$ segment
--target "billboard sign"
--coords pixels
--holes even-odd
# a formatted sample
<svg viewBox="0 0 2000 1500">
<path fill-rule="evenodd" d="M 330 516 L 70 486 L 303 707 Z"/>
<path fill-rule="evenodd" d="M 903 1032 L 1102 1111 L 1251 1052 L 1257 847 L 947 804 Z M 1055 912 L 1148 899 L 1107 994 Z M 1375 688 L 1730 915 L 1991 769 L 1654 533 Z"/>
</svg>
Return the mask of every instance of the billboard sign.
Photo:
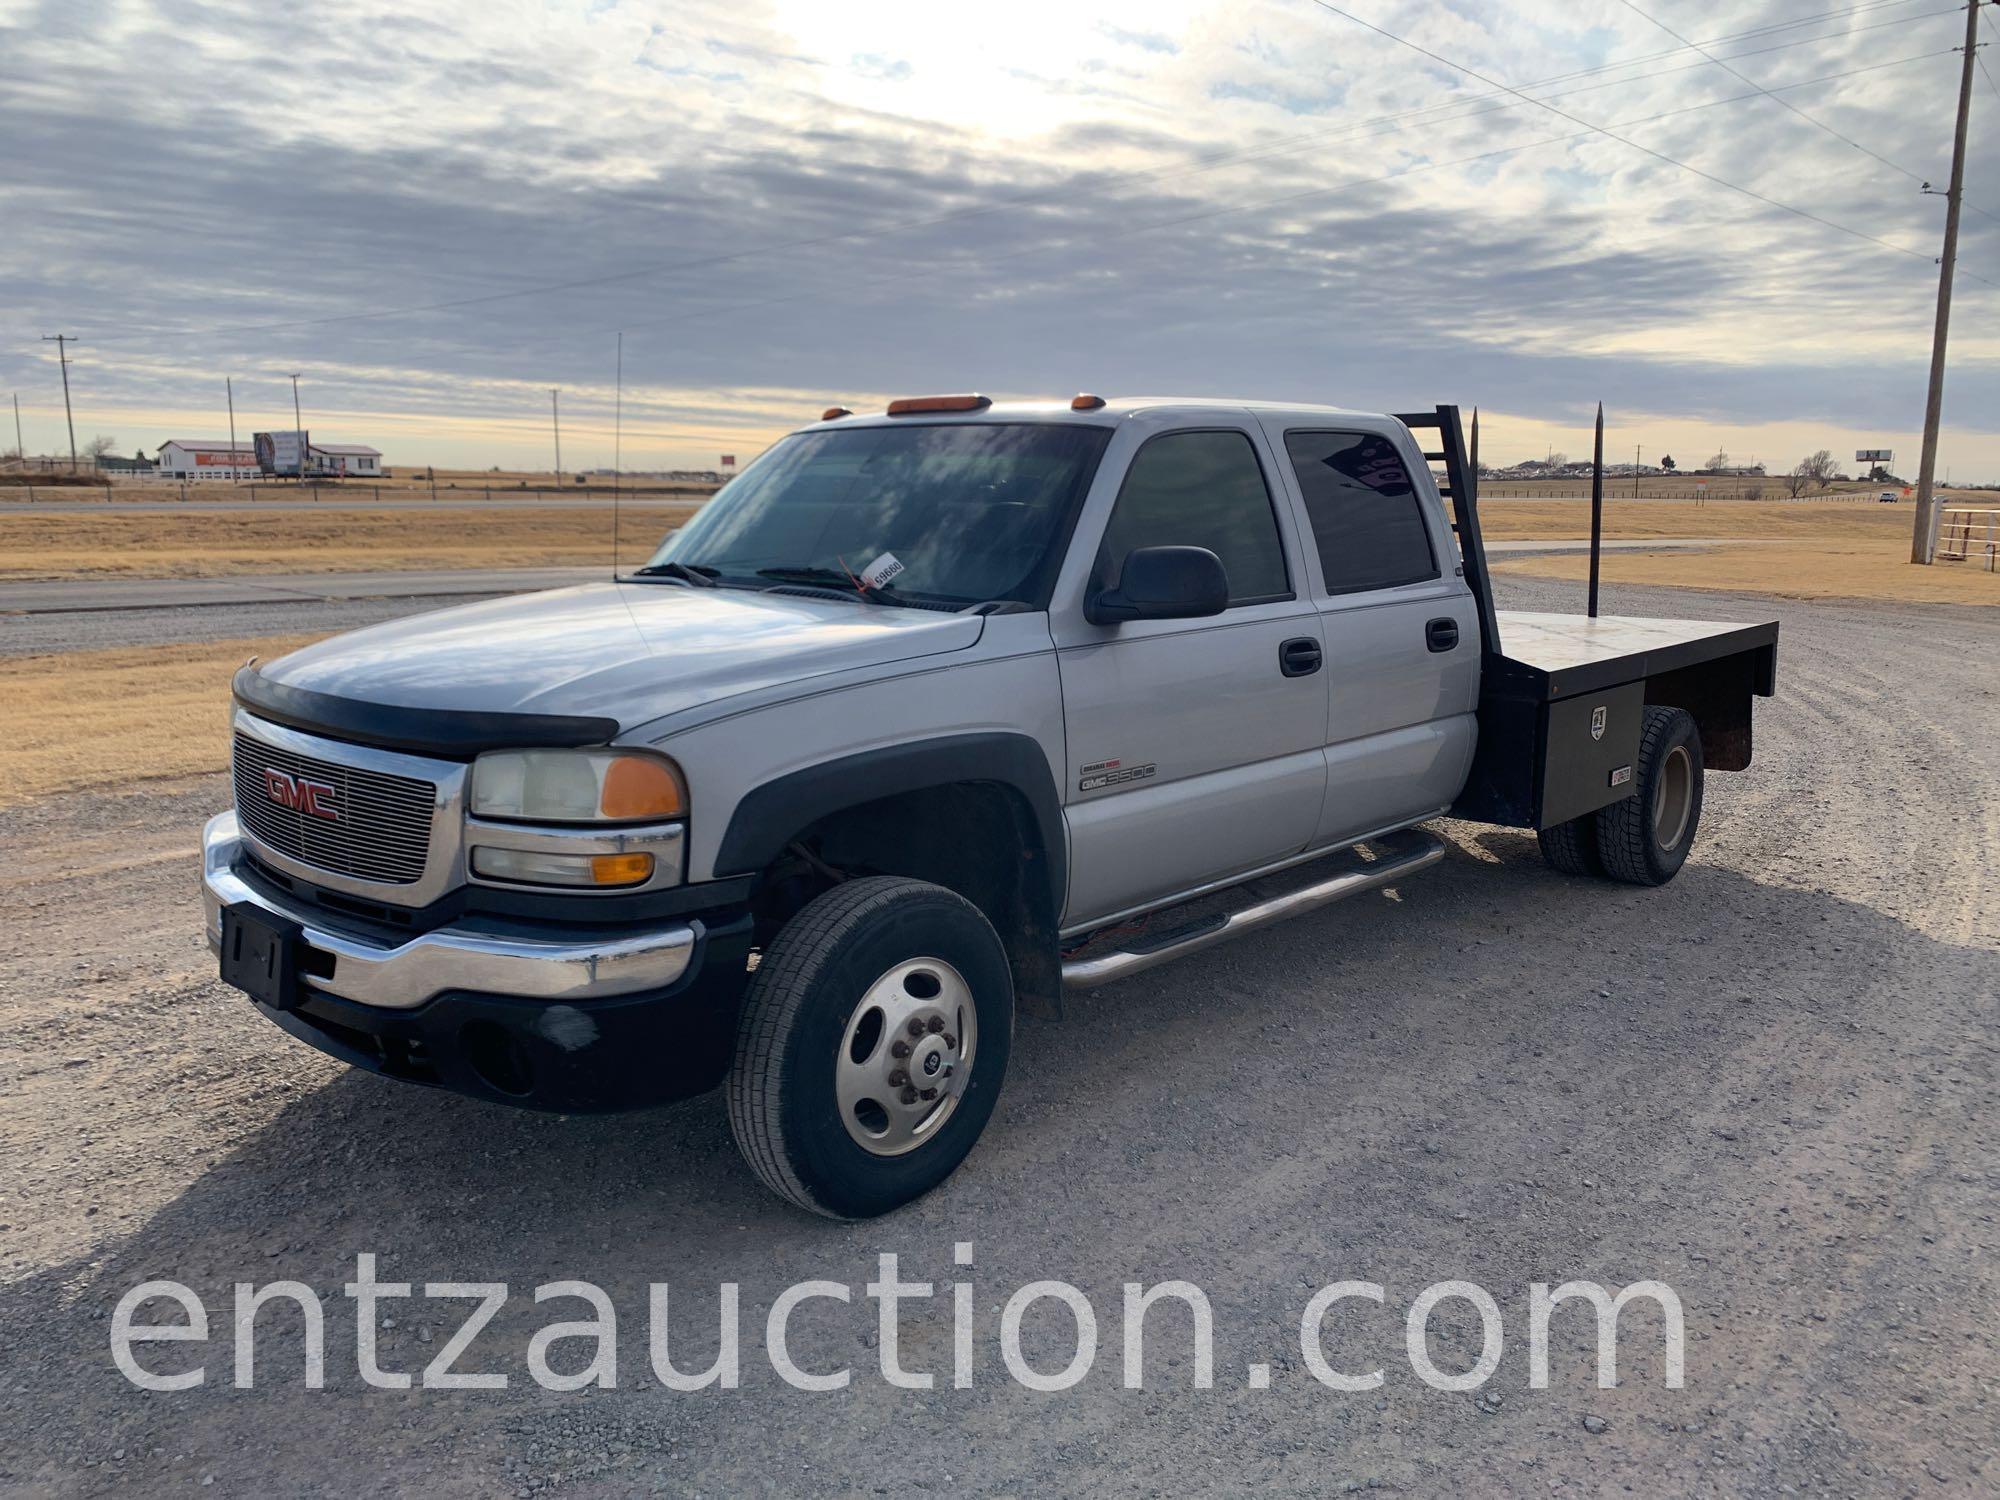
<svg viewBox="0 0 2000 1500">
<path fill-rule="evenodd" d="M 1892 450 L 1882 449 L 1857 450 L 1855 457 L 1856 463 L 1889 465 L 1893 458 Z"/>
<path fill-rule="evenodd" d="M 297 476 L 301 473 L 301 462 L 310 445 L 309 433 L 297 431 L 257 432 L 253 438 L 257 466 L 266 474 Z"/>
</svg>

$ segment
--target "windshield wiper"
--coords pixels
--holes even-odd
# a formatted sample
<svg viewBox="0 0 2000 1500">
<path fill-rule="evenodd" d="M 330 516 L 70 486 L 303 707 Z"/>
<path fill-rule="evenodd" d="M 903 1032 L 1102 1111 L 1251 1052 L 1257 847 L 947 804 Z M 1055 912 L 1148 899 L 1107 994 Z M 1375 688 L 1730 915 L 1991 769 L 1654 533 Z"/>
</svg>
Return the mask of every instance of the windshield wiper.
<svg viewBox="0 0 2000 1500">
<path fill-rule="evenodd" d="M 640 578 L 661 577 L 673 578 L 695 587 L 710 588 L 718 586 L 716 581 L 720 574 L 720 569 L 677 561 L 669 561 L 637 568 L 631 576 Z"/>
</svg>

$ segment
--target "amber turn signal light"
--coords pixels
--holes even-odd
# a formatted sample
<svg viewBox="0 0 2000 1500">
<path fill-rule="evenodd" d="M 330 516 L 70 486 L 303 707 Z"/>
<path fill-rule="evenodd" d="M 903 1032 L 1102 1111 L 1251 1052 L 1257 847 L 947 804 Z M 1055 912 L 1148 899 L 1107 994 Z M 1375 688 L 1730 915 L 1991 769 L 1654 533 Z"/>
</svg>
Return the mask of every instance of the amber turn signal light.
<svg viewBox="0 0 2000 1500">
<path fill-rule="evenodd" d="M 841 406 L 832 406 L 825 409 L 820 417 L 820 421 L 830 421 L 852 415 L 852 410 Z"/>
<path fill-rule="evenodd" d="M 616 886 L 642 883 L 652 876 L 654 862 L 651 853 L 624 853 L 620 854 L 599 854 L 591 857 L 591 871 L 594 884 L 601 886 Z"/>
<path fill-rule="evenodd" d="M 992 403 L 990 398 L 979 394 L 958 394 L 896 399 L 890 402 L 886 413 L 891 416 L 940 412 L 973 411 L 989 407 Z"/>
<path fill-rule="evenodd" d="M 676 816 L 685 811 L 686 803 L 679 779 L 665 762 L 647 756 L 623 755 L 611 760 L 604 766 L 599 801 L 599 816 L 611 820 L 630 820 Z"/>
<path fill-rule="evenodd" d="M 1073 397 L 1070 403 L 1071 410 L 1079 411 L 1094 410 L 1104 407 L 1106 403 L 1103 397 L 1088 393 L 1080 393 Z"/>
</svg>

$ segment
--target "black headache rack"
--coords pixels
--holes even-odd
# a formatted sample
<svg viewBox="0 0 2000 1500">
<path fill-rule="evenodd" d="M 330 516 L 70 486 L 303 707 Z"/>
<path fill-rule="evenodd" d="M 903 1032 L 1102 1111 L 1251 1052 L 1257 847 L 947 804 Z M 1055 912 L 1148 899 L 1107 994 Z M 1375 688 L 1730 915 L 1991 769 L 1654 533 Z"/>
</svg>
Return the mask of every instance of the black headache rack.
<svg viewBox="0 0 2000 1500">
<path fill-rule="evenodd" d="M 1477 605 L 1482 643 L 1479 731 L 1473 766 L 1452 814 L 1470 820 L 1539 829 L 1570 821 L 1632 794 L 1646 705 L 1684 707 L 1696 720 L 1708 771 L 1747 769 L 1753 749 L 1751 699 L 1775 693 L 1777 621 L 1748 624 L 1498 611 L 1494 604 L 1477 503 L 1476 445 L 1469 455 L 1458 407 L 1441 405 L 1434 412 L 1397 415 L 1425 447 L 1424 433 L 1436 433 L 1436 446 L 1423 452 L 1427 462 L 1444 466 L 1438 489 L 1451 504 L 1464 577 Z"/>
<path fill-rule="evenodd" d="M 1500 637 L 1477 506 L 1477 447 L 1468 455 L 1459 407 L 1443 404 L 1430 413 L 1398 414 L 1396 418 L 1418 437 L 1421 449 L 1425 431 L 1436 431 L 1439 447 L 1421 453 L 1427 463 L 1441 463 L 1445 468 L 1438 492 L 1451 503 L 1453 527 L 1461 552 L 1462 569 L 1478 609 L 1483 656 L 1489 660 L 1500 652 Z"/>
</svg>

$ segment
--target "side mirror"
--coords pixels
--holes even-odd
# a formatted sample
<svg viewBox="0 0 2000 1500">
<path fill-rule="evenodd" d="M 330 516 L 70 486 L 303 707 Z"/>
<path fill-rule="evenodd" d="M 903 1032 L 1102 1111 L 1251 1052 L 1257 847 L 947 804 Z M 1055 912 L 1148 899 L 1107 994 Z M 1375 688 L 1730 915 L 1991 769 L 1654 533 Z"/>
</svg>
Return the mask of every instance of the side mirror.
<svg viewBox="0 0 2000 1500">
<path fill-rule="evenodd" d="M 1085 617 L 1092 624 L 1114 624 L 1125 620 L 1191 618 L 1218 615 L 1227 607 L 1229 592 L 1226 570 L 1213 550 L 1192 546 L 1157 546 L 1134 549 L 1124 559 L 1118 586 L 1092 595 L 1085 604 Z"/>
</svg>

